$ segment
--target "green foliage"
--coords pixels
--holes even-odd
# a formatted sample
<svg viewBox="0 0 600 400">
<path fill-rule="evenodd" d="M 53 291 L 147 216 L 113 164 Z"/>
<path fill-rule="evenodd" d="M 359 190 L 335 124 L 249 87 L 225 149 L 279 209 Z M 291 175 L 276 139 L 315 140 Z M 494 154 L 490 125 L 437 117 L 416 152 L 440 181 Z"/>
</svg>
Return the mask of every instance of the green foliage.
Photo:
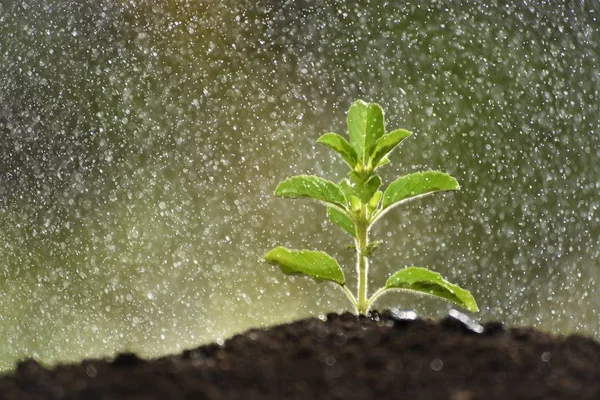
<svg viewBox="0 0 600 400">
<path fill-rule="evenodd" d="M 371 297 L 367 297 L 368 263 L 374 252 L 383 242 L 379 241 L 369 242 L 369 232 L 374 223 L 388 211 L 399 205 L 436 192 L 460 190 L 458 182 L 448 174 L 437 171 L 430 171 L 411 173 L 396 179 L 383 190 L 381 177 L 375 173 L 376 169 L 390 162 L 388 154 L 412 133 L 402 128 L 386 133 L 383 109 L 377 104 L 357 100 L 349 108 L 347 119 L 349 141 L 336 133 L 326 133 L 317 140 L 339 155 L 350 168 L 349 174 L 339 184 L 314 176 L 301 175 L 290 178 L 279 184 L 275 191 L 276 196 L 292 198 L 309 198 L 327 205 L 327 215 L 330 221 L 354 239 L 354 244 L 348 247 L 356 252 L 358 263 L 358 285 L 356 297 L 346 286 L 343 272 L 336 260 L 323 252 L 304 250 L 291 250 L 281 247 L 274 248 L 264 256 L 265 260 L 280 267 L 285 274 L 301 274 L 320 281 L 329 281 L 340 285 L 355 307 L 358 314 L 366 314 L 375 300 L 387 291 L 402 290 L 433 296 L 450 301 L 473 312 L 478 311 L 477 305 L 470 292 L 444 280 L 440 274 L 421 267 L 408 267 L 393 274 L 382 288 L 376 291 Z"/>
<path fill-rule="evenodd" d="M 383 111 L 379 105 L 374 103 L 367 103 L 361 100 L 357 100 L 351 106 L 348 113 L 347 121 L 350 143 L 358 155 L 359 165 L 365 166 L 371 153 L 372 148 L 379 138 L 383 136 L 385 132 Z"/>
<path fill-rule="evenodd" d="M 348 142 L 348 141 L 338 134 L 334 133 L 326 133 L 317 140 L 317 142 L 326 146 L 332 150 L 338 153 L 348 165 L 352 168 L 354 168 L 358 162 L 357 155 L 354 149 Z"/>
<path fill-rule="evenodd" d="M 443 279 L 440 274 L 421 267 L 408 267 L 393 274 L 387 281 L 385 285 L 385 289 L 398 289 L 414 291 L 446 299 L 473 312 L 479 311 L 477 305 L 471 293 Z"/>
<path fill-rule="evenodd" d="M 456 179 L 445 173 L 437 171 L 428 171 L 424 172 L 419 172 L 406 175 L 399 178 L 390 184 L 383 194 L 383 200 L 382 209 L 386 209 L 420 197 L 440 191 L 459 190 L 460 187 Z"/>
<path fill-rule="evenodd" d="M 345 209 L 346 203 L 346 198 L 339 186 L 332 182 L 315 176 L 299 175 L 288 179 L 280 183 L 275 190 L 276 196 L 291 198 L 309 198 L 324 203 L 336 206 Z"/>
<path fill-rule="evenodd" d="M 323 252 L 304 250 L 292 250 L 282 247 L 278 247 L 268 252 L 264 257 L 265 260 L 278 265 L 282 271 L 287 274 L 303 274 L 311 277 L 318 281 L 331 281 L 341 285 L 345 285 L 345 280 L 343 272 L 336 260 Z"/>
<path fill-rule="evenodd" d="M 374 241 L 372 242 L 371 242 L 366 246 L 362 252 L 362 256 L 363 255 L 368 258 L 371 258 L 372 255 L 375 250 L 376 249 L 383 244 L 383 241 Z"/>
<path fill-rule="evenodd" d="M 354 237 L 356 232 L 354 221 L 344 212 L 338 210 L 338 209 L 331 207 L 327 207 L 327 215 L 331 222 L 332 222 L 343 230 L 351 236 Z"/>
<path fill-rule="evenodd" d="M 370 164 L 375 166 L 382 161 L 386 155 L 390 153 L 402 140 L 411 135 L 411 132 L 403 129 L 397 129 L 379 138 L 375 144 L 375 147 L 370 157 Z M 388 159 L 386 163 L 390 161 Z"/>
<path fill-rule="evenodd" d="M 348 174 L 348 178 L 345 179 L 339 184 L 346 197 L 353 195 L 359 199 L 363 203 L 368 203 L 369 201 L 382 184 L 381 178 L 377 175 L 371 175 L 365 182 L 360 175 L 353 171 Z"/>
</svg>

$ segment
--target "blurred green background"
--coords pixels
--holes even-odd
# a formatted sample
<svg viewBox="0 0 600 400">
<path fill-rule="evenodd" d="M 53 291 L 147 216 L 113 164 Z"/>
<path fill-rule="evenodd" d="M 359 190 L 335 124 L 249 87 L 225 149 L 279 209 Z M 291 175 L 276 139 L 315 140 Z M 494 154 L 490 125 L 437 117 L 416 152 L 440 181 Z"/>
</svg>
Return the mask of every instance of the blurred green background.
<svg viewBox="0 0 600 400">
<path fill-rule="evenodd" d="M 423 199 L 388 214 L 371 236 L 386 241 L 372 263 L 371 284 L 380 286 L 391 272 L 408 265 L 428 266 L 473 292 L 482 310 L 475 318 L 537 327 L 556 333 L 578 332 L 600 339 L 600 147 L 599 2 L 496 2 L 282 1 L 174 1 L 11 0 L 0 3 L 0 369 L 9 369 L 19 360 L 30 356 L 47 363 L 110 355 L 127 349 L 152 357 L 219 340 L 247 329 L 347 309 L 350 303 L 337 287 L 284 276 L 275 268 L 261 263 L 261 256 L 274 245 L 323 250 L 337 258 L 354 286 L 354 259 L 346 236 L 325 220 L 323 206 L 273 197 L 276 183 L 294 174 L 311 173 L 336 181 L 346 172 L 342 162 L 314 143 L 323 132 L 345 133 L 345 112 L 356 98 L 380 103 L 386 112 L 388 130 L 403 127 L 416 133 L 391 156 L 392 164 L 382 170 L 384 182 L 415 170 L 442 169 L 459 179 L 463 191 Z M 383 297 L 376 306 L 415 309 L 423 316 L 442 317 L 451 305 L 437 300 L 399 293 Z"/>
</svg>

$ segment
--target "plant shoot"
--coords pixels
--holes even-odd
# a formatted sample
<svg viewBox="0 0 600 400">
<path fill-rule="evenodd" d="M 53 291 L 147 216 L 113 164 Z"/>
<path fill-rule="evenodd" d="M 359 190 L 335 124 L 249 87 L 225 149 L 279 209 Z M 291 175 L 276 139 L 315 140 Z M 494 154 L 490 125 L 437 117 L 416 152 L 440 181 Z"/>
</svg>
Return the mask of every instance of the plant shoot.
<svg viewBox="0 0 600 400">
<path fill-rule="evenodd" d="M 410 291 L 445 299 L 473 312 L 478 311 L 477 305 L 470 292 L 443 279 L 441 275 L 426 268 L 412 266 L 397 271 L 388 278 L 384 286 L 369 295 L 367 285 L 370 259 L 381 241 L 369 241 L 369 233 L 374 224 L 389 211 L 402 204 L 438 192 L 459 190 L 460 186 L 454 177 L 439 171 L 416 172 L 399 177 L 382 190 L 382 178 L 375 172 L 381 167 L 389 163 L 388 154 L 412 133 L 401 128 L 386 133 L 383 109 L 377 104 L 356 100 L 348 110 L 347 121 L 349 141 L 337 133 L 326 133 L 316 141 L 340 155 L 350 169 L 346 178 L 337 184 L 316 176 L 302 175 L 292 177 L 280 183 L 275 190 L 275 196 L 287 198 L 308 198 L 326 205 L 328 219 L 355 240 L 352 247 L 356 252 L 356 269 L 358 276 L 358 285 L 355 294 L 347 287 L 343 270 L 335 259 L 323 252 L 308 250 L 293 250 L 282 247 L 277 247 L 268 252 L 263 258 L 270 263 L 277 264 L 285 274 L 302 274 L 319 281 L 330 281 L 340 286 L 349 298 L 358 314 L 366 315 L 376 299 L 388 291 L 397 290 Z"/>
</svg>

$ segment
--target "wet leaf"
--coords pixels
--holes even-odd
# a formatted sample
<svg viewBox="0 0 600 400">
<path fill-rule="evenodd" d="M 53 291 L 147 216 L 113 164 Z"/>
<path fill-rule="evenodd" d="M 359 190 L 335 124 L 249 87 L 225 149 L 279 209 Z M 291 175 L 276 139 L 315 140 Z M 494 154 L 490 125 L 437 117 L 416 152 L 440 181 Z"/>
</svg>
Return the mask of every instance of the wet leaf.
<svg viewBox="0 0 600 400">
<path fill-rule="evenodd" d="M 377 140 L 385 133 L 383 109 L 377 103 L 367 103 L 361 100 L 357 100 L 351 106 L 348 112 L 347 120 L 348 130 L 351 145 L 355 150 L 359 160 L 361 161 L 363 165 L 367 162 L 372 148 Z"/>
<path fill-rule="evenodd" d="M 343 272 L 336 260 L 330 256 L 323 252 L 306 250 L 291 250 L 284 247 L 278 247 L 268 252 L 263 258 L 268 262 L 278 265 L 282 271 L 287 274 L 298 274 L 305 275 L 319 281 L 331 281 L 344 286 L 345 280 Z"/>
<path fill-rule="evenodd" d="M 369 201 L 368 206 L 369 210 L 372 212 L 377 209 L 382 198 L 383 194 L 381 191 L 377 191 L 371 198 Z"/>
<path fill-rule="evenodd" d="M 326 133 L 319 138 L 317 142 L 322 144 L 339 154 L 348 165 L 352 168 L 356 167 L 357 161 L 357 155 L 354 149 L 346 139 L 336 133 Z"/>
<path fill-rule="evenodd" d="M 389 164 L 390 162 L 389 158 L 386 156 L 384 157 L 383 157 L 375 167 L 374 169 L 376 169 L 382 166 Z"/>
<path fill-rule="evenodd" d="M 275 195 L 287 198 L 309 198 L 320 202 L 337 206 L 343 209 L 346 209 L 346 198 L 339 186 L 332 182 L 319 177 L 307 175 L 298 175 L 290 178 L 280 183 L 275 190 Z"/>
<path fill-rule="evenodd" d="M 383 210 L 432 193 L 441 191 L 458 190 L 461 188 L 455 178 L 445 173 L 437 171 L 424 171 L 410 174 L 403 176 L 392 182 L 384 192 L 382 206 Z"/>
<path fill-rule="evenodd" d="M 350 207 L 351 211 L 355 213 L 360 213 L 362 206 L 361 200 L 357 197 L 353 195 L 349 195 Z"/>
<path fill-rule="evenodd" d="M 361 201 L 365 203 L 369 203 L 369 202 L 374 196 L 377 192 L 380 187 L 381 187 L 382 183 L 381 177 L 378 175 L 372 175 L 369 179 L 364 185 L 364 189 L 362 193 Z"/>
<path fill-rule="evenodd" d="M 369 201 L 377 191 L 381 185 L 382 181 L 379 175 L 371 175 L 369 179 L 364 183 L 359 176 L 353 171 L 351 171 L 348 178 L 340 182 L 340 186 L 348 198 L 351 194 L 355 196 L 363 203 L 368 203 Z"/>
<path fill-rule="evenodd" d="M 327 215 L 330 221 L 354 238 L 356 236 L 354 221 L 344 213 L 337 209 L 332 207 L 327 207 Z"/>
<path fill-rule="evenodd" d="M 382 244 L 385 242 L 381 241 L 373 241 L 366 246 L 363 252 L 363 255 L 368 258 L 370 258 L 375 250 Z"/>
<path fill-rule="evenodd" d="M 371 157 L 371 165 L 377 166 L 381 160 L 395 148 L 404 139 L 413 133 L 403 129 L 397 129 L 379 138 L 375 144 Z"/>
<path fill-rule="evenodd" d="M 409 267 L 393 274 L 387 281 L 385 285 L 385 289 L 403 289 L 430 295 L 448 300 L 472 312 L 476 312 L 479 310 L 476 302 L 470 292 L 462 288 L 443 279 L 441 275 L 425 268 L 417 267 Z"/>
</svg>

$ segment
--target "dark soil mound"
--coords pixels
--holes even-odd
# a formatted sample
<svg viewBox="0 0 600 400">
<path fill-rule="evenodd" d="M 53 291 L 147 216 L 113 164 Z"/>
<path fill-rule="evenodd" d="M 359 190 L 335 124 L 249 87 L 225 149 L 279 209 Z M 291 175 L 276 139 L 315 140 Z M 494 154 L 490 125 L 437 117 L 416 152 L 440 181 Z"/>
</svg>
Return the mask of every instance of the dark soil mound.
<svg viewBox="0 0 600 400">
<path fill-rule="evenodd" d="M 147 361 L 125 353 L 112 360 L 87 360 L 78 365 L 61 365 L 49 371 L 33 361 L 21 362 L 14 374 L 0 378 L 0 399 L 326 399 L 443 399 L 458 400 L 493 399 L 600 399 L 600 344 L 590 339 L 578 336 L 556 337 L 529 328 L 505 329 L 501 323 L 489 323 L 483 326 L 465 320 L 458 314 L 438 322 L 402 319 L 399 314 L 386 313 L 359 318 L 349 314 L 329 315 L 326 321 L 313 318 L 262 330 L 252 330 L 227 340 L 223 346 L 208 345 L 173 356 Z"/>
</svg>

